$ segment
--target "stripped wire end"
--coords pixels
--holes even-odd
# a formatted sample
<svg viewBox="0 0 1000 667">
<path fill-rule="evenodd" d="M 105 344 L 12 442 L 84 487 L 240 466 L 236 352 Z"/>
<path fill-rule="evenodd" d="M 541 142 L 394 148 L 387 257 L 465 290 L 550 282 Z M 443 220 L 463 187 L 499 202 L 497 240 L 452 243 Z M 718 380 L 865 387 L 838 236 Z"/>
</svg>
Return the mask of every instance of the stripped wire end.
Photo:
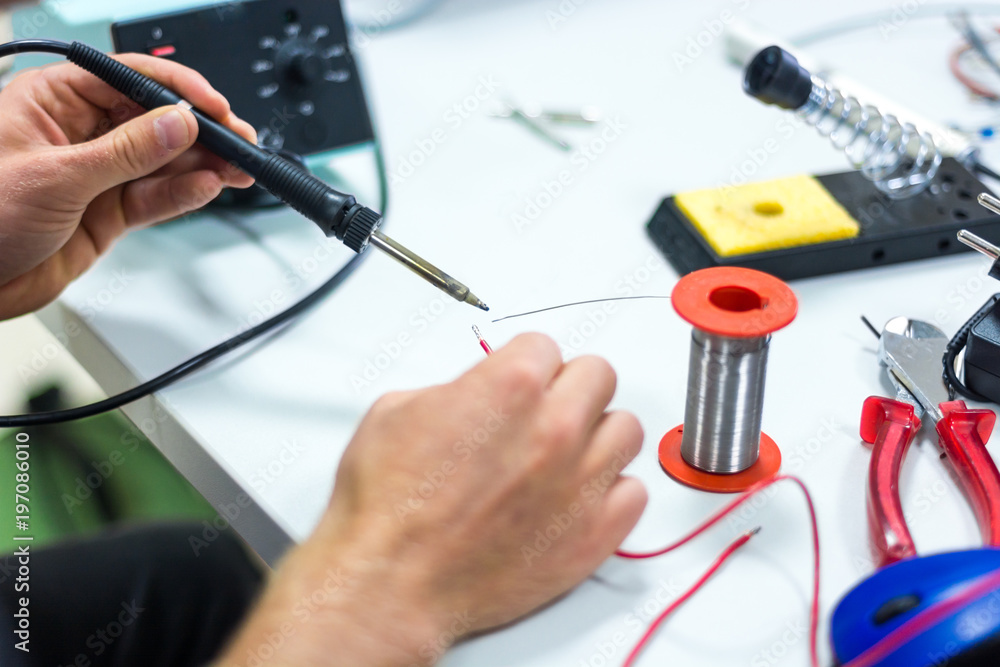
<svg viewBox="0 0 1000 667">
<path fill-rule="evenodd" d="M 747 532 L 746 534 L 748 538 L 751 537 L 755 536 L 761 532 L 762 528 L 761 526 L 758 526 L 753 529 Z"/>
<path fill-rule="evenodd" d="M 492 348 L 488 344 L 483 337 L 479 329 L 476 325 L 472 325 L 472 329 L 476 336 L 479 341 L 480 345 L 487 355 L 491 355 L 493 352 Z"/>
</svg>

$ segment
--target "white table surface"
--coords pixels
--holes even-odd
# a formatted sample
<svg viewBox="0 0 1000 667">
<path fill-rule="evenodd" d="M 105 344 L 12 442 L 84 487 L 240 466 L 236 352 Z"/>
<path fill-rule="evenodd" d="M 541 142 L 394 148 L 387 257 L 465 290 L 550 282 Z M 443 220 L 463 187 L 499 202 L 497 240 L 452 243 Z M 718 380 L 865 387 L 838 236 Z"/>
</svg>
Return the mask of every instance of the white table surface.
<svg viewBox="0 0 1000 667">
<path fill-rule="evenodd" d="M 643 226 L 664 194 L 725 184 L 751 151 L 773 137 L 780 147 L 753 175 L 754 179 L 844 170 L 846 160 L 808 128 L 785 137 L 776 126 L 787 117 L 742 95 L 739 71 L 724 61 L 722 38 L 715 38 L 693 62 L 679 69 L 674 58 L 726 11 L 785 36 L 894 3 L 848 0 L 836 3 L 722 1 L 718 2 L 453 0 L 428 20 L 376 37 L 358 50 L 391 172 L 440 127 L 446 137 L 411 175 L 393 184 L 388 232 L 472 286 L 493 307 L 489 315 L 451 301 L 382 256 L 373 256 L 341 290 L 289 330 L 125 410 L 216 507 L 230 506 L 243 491 L 256 502 L 233 519 L 236 527 L 269 561 L 309 533 L 326 505 L 338 459 L 366 408 L 384 391 L 446 382 L 482 358 L 469 326 L 477 323 L 495 348 L 526 329 L 546 332 L 562 344 L 569 355 L 605 355 L 620 373 L 614 407 L 635 411 L 647 432 L 645 450 L 627 471 L 647 483 L 651 503 L 626 546 L 644 550 L 672 541 L 729 498 L 696 493 L 667 479 L 656 460 L 658 438 L 682 421 L 689 329 L 663 300 L 623 302 L 598 327 L 587 324 L 600 306 L 570 308 L 491 325 L 494 317 L 565 302 L 626 294 L 668 294 L 677 278 L 648 239 Z M 613 560 L 565 599 L 514 627 L 467 642 L 447 655 L 444 665 L 592 666 L 619 665 L 653 614 L 687 587 L 734 536 L 758 524 L 765 529 L 710 585 L 666 624 L 641 664 L 749 665 L 806 664 L 811 552 L 803 498 L 789 485 L 752 510 L 669 557 L 638 563 Z M 888 391 L 875 361 L 875 340 L 858 321 L 862 312 L 878 325 L 899 313 L 935 322 L 950 334 L 996 289 L 983 258 L 971 254 L 792 283 L 801 303 L 796 321 L 773 337 L 764 414 L 765 429 L 784 451 L 784 470 L 802 476 L 816 497 L 822 535 L 824 632 L 836 599 L 872 570 L 864 511 L 864 484 L 869 454 L 856 435 L 864 397 Z M 230 224 L 206 216 L 131 235 L 41 316 L 109 393 L 131 386 L 230 336 L 277 301 L 286 305 L 333 272 L 349 252 L 335 246 L 328 254 L 315 227 L 292 214 L 272 212 Z M 957 37 L 945 20 L 918 14 L 885 35 L 876 27 L 816 44 L 809 52 L 867 85 L 935 120 L 973 123 L 989 118 L 949 76 L 945 60 Z M 926 440 L 910 453 L 901 489 L 918 546 L 926 553 L 979 544 L 973 516 Z M 595 159 L 554 149 L 513 123 L 488 118 L 484 111 L 506 98 L 558 109 L 595 105 L 622 129 Z M 511 218 L 565 169 L 573 182 L 530 226 L 518 229 Z M 497 81 L 496 91 L 460 124 L 449 113 L 485 80 Z M 410 342 L 367 386 L 357 387 L 356 378 L 402 335 Z M 597 141 L 601 129 L 563 131 L 579 147 Z M 344 170 L 363 175 L 368 164 L 356 154 Z M 573 9 L 567 20 L 549 25 L 558 8 Z"/>
</svg>

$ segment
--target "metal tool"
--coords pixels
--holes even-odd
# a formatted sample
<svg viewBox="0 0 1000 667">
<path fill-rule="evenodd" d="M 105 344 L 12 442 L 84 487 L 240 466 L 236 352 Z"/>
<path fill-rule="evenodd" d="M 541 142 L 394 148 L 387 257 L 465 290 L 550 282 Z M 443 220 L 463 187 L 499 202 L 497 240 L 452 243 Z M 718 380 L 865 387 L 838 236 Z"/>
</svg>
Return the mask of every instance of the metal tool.
<svg viewBox="0 0 1000 667">
<path fill-rule="evenodd" d="M 485 311 L 489 310 L 488 306 L 472 293 L 468 287 L 435 266 L 410 251 L 375 229 L 368 240 L 370 244 L 394 259 L 436 287 L 459 301 L 471 304 Z"/>
<path fill-rule="evenodd" d="M 497 117 L 508 118 L 520 124 L 528 129 L 537 136 L 550 143 L 563 151 L 568 151 L 572 150 L 572 146 L 568 142 L 554 134 L 547 128 L 535 117 L 528 116 L 523 110 L 509 103 L 505 103 L 504 110 Z"/>
<path fill-rule="evenodd" d="M 990 409 L 969 409 L 963 401 L 952 400 L 941 374 L 942 360 L 949 338 L 934 325 L 898 316 L 886 324 L 880 337 L 878 355 L 897 391 L 897 401 L 871 396 L 864 404 L 861 427 L 862 438 L 874 446 L 869 472 L 868 502 L 871 537 L 879 565 L 884 566 L 916 555 L 916 549 L 906 524 L 899 495 L 899 473 L 906 453 L 921 424 L 920 417 L 926 413 L 935 426 L 939 444 L 951 471 L 961 486 L 975 512 L 984 543 L 1000 547 L 1000 473 L 985 446 L 997 417 Z"/>
<path fill-rule="evenodd" d="M 995 421 L 995 414 L 989 410 L 968 409 L 963 401 L 952 401 L 941 375 L 941 360 L 948 338 L 936 327 L 920 320 L 898 317 L 888 321 L 880 335 L 878 356 L 896 390 L 897 400 L 874 396 L 865 400 L 861 421 L 861 438 L 873 446 L 868 478 L 867 509 L 871 538 L 879 570 L 848 593 L 836 607 L 831 620 L 831 638 L 836 664 L 887 667 L 920 667 L 943 663 L 975 667 L 993 665 L 1000 642 L 1000 615 L 988 609 L 995 604 L 1000 563 L 1000 489 L 1000 474 L 985 447 Z M 899 475 L 907 450 L 921 427 L 920 415 L 933 419 L 944 458 L 975 511 L 986 548 L 919 557 L 905 520 L 899 493 Z"/>
<path fill-rule="evenodd" d="M 830 138 L 835 147 L 845 152 L 853 164 L 882 192 L 892 198 L 904 198 L 917 194 L 928 187 L 935 177 L 942 162 L 942 156 L 930 134 L 919 130 L 912 123 L 901 122 L 895 117 L 844 93 L 818 75 L 812 74 L 798 63 L 794 56 L 778 46 L 770 46 L 759 52 L 745 69 L 743 90 L 765 103 L 792 110 L 806 123 L 815 127 L 820 134 Z"/>
<path fill-rule="evenodd" d="M 535 107 L 520 107 L 519 111 L 529 119 L 569 125 L 573 124 L 592 125 L 603 119 L 600 111 L 593 107 L 585 107 L 579 111 L 551 111 L 541 110 Z M 509 105 L 503 111 L 489 113 L 492 118 L 513 118 L 513 105 Z"/>
</svg>

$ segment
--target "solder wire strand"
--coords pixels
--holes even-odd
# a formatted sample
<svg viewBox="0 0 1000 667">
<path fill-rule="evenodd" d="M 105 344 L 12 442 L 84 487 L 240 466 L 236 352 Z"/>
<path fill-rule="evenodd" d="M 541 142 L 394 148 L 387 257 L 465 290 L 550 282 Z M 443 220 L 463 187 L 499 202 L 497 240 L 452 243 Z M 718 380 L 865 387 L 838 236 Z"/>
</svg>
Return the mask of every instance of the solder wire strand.
<svg viewBox="0 0 1000 667">
<path fill-rule="evenodd" d="M 733 338 L 711 334 L 695 328 L 692 335 L 681 455 L 687 463 L 701 470 L 717 474 L 734 474 L 751 467 L 758 459 L 766 364 L 770 337 Z"/>
</svg>

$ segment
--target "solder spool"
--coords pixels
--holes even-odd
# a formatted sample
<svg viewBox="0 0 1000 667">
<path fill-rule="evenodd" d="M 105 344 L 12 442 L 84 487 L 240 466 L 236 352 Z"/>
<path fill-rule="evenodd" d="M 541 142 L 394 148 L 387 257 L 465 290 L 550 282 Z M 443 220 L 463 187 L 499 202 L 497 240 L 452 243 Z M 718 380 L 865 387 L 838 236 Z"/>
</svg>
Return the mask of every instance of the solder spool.
<svg viewBox="0 0 1000 667">
<path fill-rule="evenodd" d="M 659 460 L 666 473 L 679 482 L 701 490 L 723 493 L 740 492 L 778 473 L 782 456 L 775 442 L 760 430 L 767 359 L 771 333 L 788 325 L 797 313 L 797 301 L 791 289 L 779 279 L 755 270 L 733 267 L 714 267 L 690 273 L 679 281 L 672 292 L 671 301 L 678 314 L 693 326 L 684 424 L 668 432 L 660 442 Z"/>
</svg>

